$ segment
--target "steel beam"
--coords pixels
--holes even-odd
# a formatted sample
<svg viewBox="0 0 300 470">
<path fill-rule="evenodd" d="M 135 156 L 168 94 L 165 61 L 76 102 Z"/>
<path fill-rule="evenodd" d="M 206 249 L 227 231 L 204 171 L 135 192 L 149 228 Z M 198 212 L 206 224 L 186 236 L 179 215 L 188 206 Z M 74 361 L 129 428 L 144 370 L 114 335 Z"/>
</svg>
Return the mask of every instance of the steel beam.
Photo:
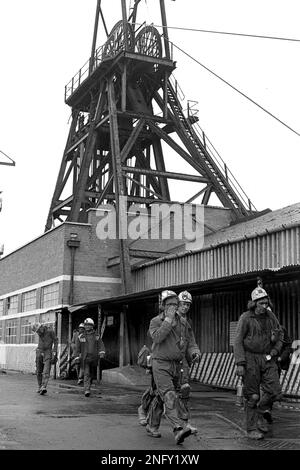
<svg viewBox="0 0 300 470">
<path fill-rule="evenodd" d="M 207 183 L 210 181 L 206 178 L 201 176 L 195 175 L 187 175 L 173 172 L 163 171 L 158 171 L 156 170 L 139 168 L 127 166 L 122 166 L 122 171 L 140 174 L 149 175 L 153 175 L 159 177 L 165 177 L 169 179 L 182 180 L 194 182 Z"/>
<path fill-rule="evenodd" d="M 89 133 L 79 175 L 74 192 L 74 198 L 69 219 L 69 221 L 78 221 L 81 205 L 86 187 L 88 176 L 90 163 L 91 163 L 96 142 L 97 136 L 95 129 L 98 120 L 101 115 L 103 108 L 105 99 L 105 95 L 104 90 L 105 83 L 102 83 L 102 87 L 100 88 L 99 93 L 97 104 L 93 119 L 90 125 Z"/>
<path fill-rule="evenodd" d="M 117 221 L 120 221 L 120 219 L 124 214 L 120 212 L 120 205 L 119 196 L 125 196 L 121 166 L 121 161 L 119 139 L 118 125 L 116 107 L 113 78 L 108 81 L 108 104 L 109 116 L 110 132 L 111 150 L 112 158 L 115 189 L 115 196 Z M 121 263 L 120 264 L 121 275 L 123 290 L 125 294 L 131 291 L 132 287 L 130 260 L 129 250 L 127 240 L 122 238 L 122 234 L 118 233 L 120 252 Z"/>
<path fill-rule="evenodd" d="M 63 180 L 65 173 L 67 162 L 67 157 L 66 153 L 76 129 L 77 121 L 79 115 L 79 111 L 74 111 L 70 128 L 61 165 L 57 179 L 56 184 L 51 203 L 46 223 L 45 230 L 46 231 L 50 230 L 52 226 L 53 221 L 52 217 L 53 217 L 54 208 L 62 192 L 61 188 Z"/>
</svg>

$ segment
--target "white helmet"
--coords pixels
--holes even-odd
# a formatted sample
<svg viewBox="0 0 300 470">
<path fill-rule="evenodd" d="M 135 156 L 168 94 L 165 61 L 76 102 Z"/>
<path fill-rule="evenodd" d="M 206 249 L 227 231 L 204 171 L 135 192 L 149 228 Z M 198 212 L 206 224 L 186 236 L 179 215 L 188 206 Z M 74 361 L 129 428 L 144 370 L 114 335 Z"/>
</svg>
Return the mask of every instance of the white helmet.
<svg viewBox="0 0 300 470">
<path fill-rule="evenodd" d="M 268 297 L 268 295 L 266 291 L 262 288 L 260 287 L 258 287 L 254 289 L 251 294 L 251 300 L 254 301 L 267 297 Z"/>
<path fill-rule="evenodd" d="M 80 323 L 79 326 L 79 328 L 84 328 L 84 323 Z"/>
<path fill-rule="evenodd" d="M 162 291 L 161 296 L 161 300 L 162 304 L 167 298 L 173 297 L 177 297 L 177 295 L 174 291 L 168 290 L 164 290 L 165 291 Z"/>
<path fill-rule="evenodd" d="M 181 301 L 192 303 L 192 298 L 191 294 L 187 291 L 182 291 L 184 292 L 180 292 L 178 296 L 178 300 Z"/>
<path fill-rule="evenodd" d="M 37 332 L 40 328 L 42 325 L 40 322 L 38 322 L 34 323 L 31 327 L 33 332 L 36 333 L 37 333 Z"/>
<path fill-rule="evenodd" d="M 90 318 L 86 318 L 84 321 L 84 326 L 86 325 L 90 325 L 94 326 L 94 321 Z"/>
</svg>

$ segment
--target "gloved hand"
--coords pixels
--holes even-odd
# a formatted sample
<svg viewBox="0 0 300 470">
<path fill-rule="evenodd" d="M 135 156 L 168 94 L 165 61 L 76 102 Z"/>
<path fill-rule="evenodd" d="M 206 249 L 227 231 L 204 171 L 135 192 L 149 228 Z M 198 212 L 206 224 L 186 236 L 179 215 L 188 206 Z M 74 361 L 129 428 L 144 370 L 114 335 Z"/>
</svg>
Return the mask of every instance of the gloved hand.
<svg viewBox="0 0 300 470">
<path fill-rule="evenodd" d="M 105 354 L 106 353 L 102 351 L 98 353 L 100 354 L 99 355 L 100 359 L 104 358 Z"/>
<path fill-rule="evenodd" d="M 193 364 L 195 362 L 199 362 L 200 360 L 200 355 L 197 353 L 193 353 L 192 356 L 192 360 Z"/>
<path fill-rule="evenodd" d="M 74 361 L 75 364 L 79 364 L 80 362 L 80 357 L 79 356 L 75 358 Z"/>
<path fill-rule="evenodd" d="M 243 377 L 245 374 L 245 367 L 242 365 L 238 365 L 236 371 L 236 375 L 240 376 L 238 377 Z"/>
</svg>

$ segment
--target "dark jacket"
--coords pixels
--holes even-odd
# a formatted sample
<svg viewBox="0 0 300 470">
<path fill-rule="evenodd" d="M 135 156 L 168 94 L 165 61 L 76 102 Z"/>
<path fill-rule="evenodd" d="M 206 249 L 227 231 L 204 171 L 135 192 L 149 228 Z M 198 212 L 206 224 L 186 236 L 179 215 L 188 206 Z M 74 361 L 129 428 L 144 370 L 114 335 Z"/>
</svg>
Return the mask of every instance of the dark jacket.
<svg viewBox="0 0 300 470">
<path fill-rule="evenodd" d="M 99 334 L 94 330 L 89 331 L 85 331 L 77 337 L 76 344 L 76 356 L 80 356 L 82 361 L 88 360 L 93 361 L 97 361 L 99 356 L 99 352 L 105 352 L 105 347 L 103 342 Z"/>
<path fill-rule="evenodd" d="M 246 363 L 246 359 L 245 352 L 247 352 L 262 354 L 270 354 L 276 356 L 281 352 L 283 337 L 283 332 L 276 317 L 272 311 L 268 311 L 260 315 L 255 314 L 254 310 L 250 310 L 243 313 L 239 319 L 234 344 L 234 355 L 236 364 L 241 365 Z"/>
<path fill-rule="evenodd" d="M 37 333 L 39 337 L 38 345 L 37 349 L 43 352 L 47 351 L 51 351 L 53 346 L 53 352 L 57 353 L 58 339 L 55 334 L 55 333 L 52 329 L 47 326 L 42 325 L 42 327 Z"/>
<path fill-rule="evenodd" d="M 162 313 L 151 320 L 149 328 L 149 333 L 153 341 L 152 348 L 152 359 L 173 360 L 181 360 L 186 357 L 191 358 L 194 353 L 200 354 L 200 351 L 195 341 L 194 335 L 188 322 L 183 318 L 178 315 L 175 316 L 176 320 L 176 324 L 173 327 L 171 322 L 166 319 L 164 313 Z"/>
</svg>

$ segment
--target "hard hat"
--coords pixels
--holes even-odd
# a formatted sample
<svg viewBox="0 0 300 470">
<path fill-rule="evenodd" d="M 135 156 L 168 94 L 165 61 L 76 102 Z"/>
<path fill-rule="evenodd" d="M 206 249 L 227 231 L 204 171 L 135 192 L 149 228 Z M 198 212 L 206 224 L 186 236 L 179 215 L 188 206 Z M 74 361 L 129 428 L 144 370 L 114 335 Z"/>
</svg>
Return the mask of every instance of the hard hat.
<svg viewBox="0 0 300 470">
<path fill-rule="evenodd" d="M 262 288 L 260 287 L 258 287 L 254 289 L 251 294 L 251 300 L 254 301 L 261 299 L 268 296 L 267 292 Z"/>
<path fill-rule="evenodd" d="M 94 321 L 90 318 L 86 318 L 84 321 L 84 326 L 86 325 L 90 325 L 94 326 Z"/>
<path fill-rule="evenodd" d="M 35 323 L 31 326 L 32 330 L 32 331 L 36 333 L 40 328 L 42 325 L 40 322 L 37 322 Z"/>
<path fill-rule="evenodd" d="M 84 328 L 84 323 L 80 323 L 79 326 L 79 328 Z"/>
<path fill-rule="evenodd" d="M 184 292 L 180 292 L 178 296 L 178 300 L 181 301 L 192 303 L 192 298 L 191 294 L 187 291 L 182 291 Z"/>
<path fill-rule="evenodd" d="M 161 297 L 161 301 L 163 302 L 168 298 L 173 297 L 177 297 L 177 295 L 174 291 L 168 290 L 164 290 L 163 292 L 162 290 Z"/>
</svg>

